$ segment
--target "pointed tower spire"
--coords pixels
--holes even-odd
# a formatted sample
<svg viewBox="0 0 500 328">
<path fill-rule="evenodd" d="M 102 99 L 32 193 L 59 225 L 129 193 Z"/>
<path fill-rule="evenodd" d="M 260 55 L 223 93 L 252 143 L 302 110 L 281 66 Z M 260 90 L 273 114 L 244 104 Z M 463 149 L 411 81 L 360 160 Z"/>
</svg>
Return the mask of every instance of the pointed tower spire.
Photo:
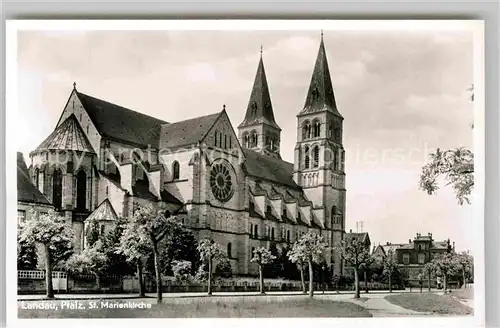
<svg viewBox="0 0 500 328">
<path fill-rule="evenodd" d="M 316 112 L 325 111 L 329 111 L 341 116 L 337 109 L 334 93 L 329 70 L 323 38 L 323 31 L 321 31 L 321 40 L 319 49 L 311 80 L 304 108 L 300 111 L 299 116 Z"/>
<path fill-rule="evenodd" d="M 262 45 L 261 48 L 261 55 L 251 94 L 249 100 L 245 117 L 243 121 L 238 127 L 242 127 L 259 124 L 266 124 L 275 127 L 279 129 L 274 117 L 273 109 L 265 71 L 262 56 Z"/>
</svg>

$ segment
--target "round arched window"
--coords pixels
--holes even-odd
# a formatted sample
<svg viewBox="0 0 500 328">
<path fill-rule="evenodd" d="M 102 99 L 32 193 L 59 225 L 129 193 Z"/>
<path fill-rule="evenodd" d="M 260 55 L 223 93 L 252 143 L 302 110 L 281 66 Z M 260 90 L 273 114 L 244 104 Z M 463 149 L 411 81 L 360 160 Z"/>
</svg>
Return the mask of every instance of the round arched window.
<svg viewBox="0 0 500 328">
<path fill-rule="evenodd" d="M 214 196 L 219 200 L 223 202 L 228 201 L 232 196 L 234 192 L 234 185 L 232 176 L 229 168 L 225 165 L 221 163 L 213 164 L 210 174 L 210 184 L 211 190 Z"/>
</svg>

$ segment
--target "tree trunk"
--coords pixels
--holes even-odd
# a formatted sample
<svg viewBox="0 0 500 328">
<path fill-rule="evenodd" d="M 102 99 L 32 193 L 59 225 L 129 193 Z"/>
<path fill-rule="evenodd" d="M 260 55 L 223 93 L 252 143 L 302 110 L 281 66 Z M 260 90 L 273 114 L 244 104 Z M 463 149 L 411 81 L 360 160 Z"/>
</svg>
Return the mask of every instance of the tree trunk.
<svg viewBox="0 0 500 328">
<path fill-rule="evenodd" d="M 153 243 L 154 256 L 154 260 L 156 279 L 156 284 L 157 302 L 159 305 L 162 301 L 162 279 L 160 269 L 159 256 L 159 252 L 156 243 Z"/>
<path fill-rule="evenodd" d="M 145 289 L 143 277 L 143 271 L 141 259 L 139 259 L 137 263 L 137 271 L 139 286 L 139 297 L 145 297 Z"/>
<path fill-rule="evenodd" d="M 97 273 L 95 273 L 96 281 L 96 285 L 98 290 L 100 291 L 101 287 L 100 279 L 100 275 Z"/>
<path fill-rule="evenodd" d="M 301 265 L 300 264 L 299 269 L 301 277 L 302 290 L 305 295 L 306 293 L 306 288 L 305 283 L 303 266 Z"/>
<path fill-rule="evenodd" d="M 308 259 L 309 273 L 309 297 L 312 298 L 313 296 L 313 274 L 312 259 L 310 258 Z"/>
<path fill-rule="evenodd" d="M 261 266 L 260 264 L 259 269 L 260 286 L 260 292 L 261 294 L 265 294 L 264 287 L 263 269 L 263 268 L 262 264 Z"/>
<path fill-rule="evenodd" d="M 463 284 L 465 290 L 466 288 L 466 273 L 464 268 L 462 271 L 463 280 Z"/>
<path fill-rule="evenodd" d="M 212 259 L 210 258 L 208 262 L 208 274 L 207 291 L 207 292 L 210 297 L 212 294 L 211 286 L 212 278 Z"/>
<path fill-rule="evenodd" d="M 389 274 L 388 278 L 389 286 L 389 292 L 392 293 L 392 271 L 390 271 Z"/>
<path fill-rule="evenodd" d="M 364 276 L 365 288 L 365 293 L 366 293 L 370 292 L 368 290 L 368 283 L 367 272 L 365 268 L 364 272 Z"/>
<path fill-rule="evenodd" d="M 358 268 L 355 267 L 354 269 L 355 279 L 355 298 L 360 298 L 359 283 L 359 279 Z"/>
<path fill-rule="evenodd" d="M 431 292 L 431 274 L 429 271 L 428 276 L 428 291 Z"/>
<path fill-rule="evenodd" d="M 447 275 L 445 272 L 443 275 L 444 290 L 444 294 L 448 293 L 447 292 Z"/>
<path fill-rule="evenodd" d="M 52 280 L 52 262 L 50 250 L 48 245 L 44 245 L 45 258 L 45 262 L 46 286 L 46 297 L 50 299 L 54 299 L 54 294 Z"/>
</svg>

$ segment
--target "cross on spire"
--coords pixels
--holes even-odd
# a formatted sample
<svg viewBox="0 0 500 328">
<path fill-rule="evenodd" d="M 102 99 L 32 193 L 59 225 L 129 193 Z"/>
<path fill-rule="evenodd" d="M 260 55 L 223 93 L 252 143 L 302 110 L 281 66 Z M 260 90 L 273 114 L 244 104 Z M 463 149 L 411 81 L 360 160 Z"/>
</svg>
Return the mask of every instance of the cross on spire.
<svg viewBox="0 0 500 328">
<path fill-rule="evenodd" d="M 323 28 L 321 31 L 321 41 L 323 41 Z"/>
<path fill-rule="evenodd" d="M 260 49 L 260 54 L 262 58 L 263 51 L 263 47 L 261 44 Z"/>
<path fill-rule="evenodd" d="M 76 91 L 76 82 L 73 82 L 73 87 Z"/>
</svg>

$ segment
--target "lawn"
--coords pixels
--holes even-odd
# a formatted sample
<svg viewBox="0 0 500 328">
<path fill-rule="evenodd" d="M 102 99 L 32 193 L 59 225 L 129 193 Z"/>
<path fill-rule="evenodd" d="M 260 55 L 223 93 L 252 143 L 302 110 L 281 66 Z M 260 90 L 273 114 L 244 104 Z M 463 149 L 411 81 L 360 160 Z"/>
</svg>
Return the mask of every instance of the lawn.
<svg viewBox="0 0 500 328">
<path fill-rule="evenodd" d="M 460 299 L 473 300 L 474 296 L 474 292 L 472 287 L 470 288 L 457 290 L 453 290 L 451 294 L 450 295 L 454 296 Z"/>
<path fill-rule="evenodd" d="M 427 312 L 439 314 L 468 315 L 473 315 L 473 309 L 460 303 L 459 301 L 448 295 L 439 295 L 431 293 L 425 293 L 421 294 L 415 293 L 391 295 L 385 297 L 386 300 L 394 304 L 402 307 L 408 309 L 420 312 Z"/>
<path fill-rule="evenodd" d="M 306 297 L 289 297 L 273 296 L 247 297 L 209 297 L 164 299 L 164 304 L 156 305 L 154 299 L 116 300 L 101 300 L 109 304 L 125 304 L 129 302 L 137 304 L 150 304 L 152 308 L 146 309 L 142 308 L 104 308 L 100 300 L 73 301 L 85 309 L 70 309 L 61 309 L 63 301 L 44 301 L 57 307 L 57 309 L 24 309 L 29 303 L 38 301 L 18 302 L 18 318 L 132 318 L 136 317 L 143 318 L 209 318 L 213 317 L 224 318 L 239 318 L 244 317 L 248 318 L 291 317 L 371 317 L 370 313 L 361 306 L 348 302 L 333 301 L 316 299 L 311 300 Z M 90 309 L 92 301 L 98 308 Z"/>
</svg>

